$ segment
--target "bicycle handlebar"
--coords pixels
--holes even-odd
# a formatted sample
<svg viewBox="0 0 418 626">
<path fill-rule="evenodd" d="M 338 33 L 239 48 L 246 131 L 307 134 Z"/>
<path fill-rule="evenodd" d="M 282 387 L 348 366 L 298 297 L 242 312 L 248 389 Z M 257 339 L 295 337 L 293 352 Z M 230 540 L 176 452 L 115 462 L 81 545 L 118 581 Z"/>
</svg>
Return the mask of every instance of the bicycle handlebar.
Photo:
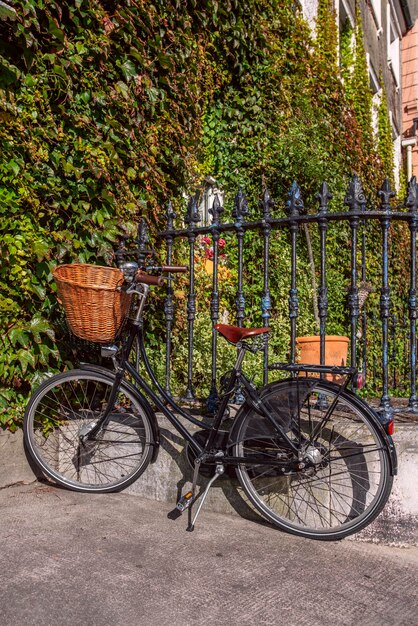
<svg viewBox="0 0 418 626">
<path fill-rule="evenodd" d="M 185 273 L 189 270 L 187 266 L 161 266 L 161 270 L 164 272 L 173 273 Z"/>
<path fill-rule="evenodd" d="M 139 269 L 136 273 L 135 278 L 136 282 L 144 283 L 145 284 L 158 286 L 162 286 L 164 282 L 164 279 L 160 276 L 154 276 L 148 275 L 144 273 L 140 270 Z"/>
<path fill-rule="evenodd" d="M 145 265 L 140 267 L 140 271 L 141 270 L 147 273 L 150 272 L 155 272 L 159 274 L 166 272 L 167 273 L 184 273 L 188 271 L 188 266 L 175 266 Z"/>
<path fill-rule="evenodd" d="M 161 276 L 150 275 L 147 272 L 157 271 L 156 272 L 179 273 L 184 273 L 188 271 L 188 267 L 184 266 L 160 266 L 156 267 L 151 266 L 138 269 L 135 274 L 135 281 L 149 285 L 162 286 L 164 282 L 164 278 Z"/>
</svg>

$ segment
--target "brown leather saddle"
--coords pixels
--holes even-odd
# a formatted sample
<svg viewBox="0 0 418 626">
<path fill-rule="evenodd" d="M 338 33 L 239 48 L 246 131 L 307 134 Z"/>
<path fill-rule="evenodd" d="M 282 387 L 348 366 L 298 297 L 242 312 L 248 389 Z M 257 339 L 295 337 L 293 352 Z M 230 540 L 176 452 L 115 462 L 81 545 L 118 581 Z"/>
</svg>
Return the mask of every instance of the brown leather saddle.
<svg viewBox="0 0 418 626">
<path fill-rule="evenodd" d="M 270 327 L 256 328 L 245 328 L 224 324 L 216 324 L 214 327 L 217 331 L 231 343 L 235 344 L 241 341 L 254 336 L 270 332 Z"/>
</svg>

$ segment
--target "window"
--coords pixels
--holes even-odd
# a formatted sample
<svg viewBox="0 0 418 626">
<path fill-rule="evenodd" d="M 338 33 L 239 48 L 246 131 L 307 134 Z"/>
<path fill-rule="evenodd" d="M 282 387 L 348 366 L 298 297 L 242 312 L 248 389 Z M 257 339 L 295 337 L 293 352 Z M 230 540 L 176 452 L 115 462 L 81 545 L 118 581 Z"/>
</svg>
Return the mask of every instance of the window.
<svg viewBox="0 0 418 626">
<path fill-rule="evenodd" d="M 367 64 L 369 71 L 369 78 L 370 88 L 373 94 L 374 95 L 380 92 L 381 87 L 376 73 L 372 64 L 370 60 L 370 54 L 366 53 Z"/>
<path fill-rule="evenodd" d="M 369 81 L 370 89 L 372 93 L 372 125 L 374 133 L 377 135 L 378 131 L 378 112 L 381 100 L 382 94 L 382 90 L 377 75 L 371 62 L 369 52 L 366 55 L 368 70 L 369 68 Z"/>
<path fill-rule="evenodd" d="M 388 30 L 387 35 L 388 37 L 387 44 L 388 64 L 391 70 L 398 90 L 400 85 L 400 29 L 394 12 L 389 2 L 388 4 L 387 10 L 388 12 Z"/>
<path fill-rule="evenodd" d="M 303 15 L 305 19 L 308 23 L 311 31 L 315 31 L 315 25 L 317 14 L 318 4 L 318 0 L 299 0 L 302 8 Z"/>
<path fill-rule="evenodd" d="M 383 31 L 381 24 L 381 0 L 370 0 L 370 5 L 373 17 L 376 25 L 377 31 L 377 35 L 379 36 Z"/>
<path fill-rule="evenodd" d="M 389 112 L 389 116 L 392 128 L 393 151 L 394 163 L 394 174 L 395 184 L 396 190 L 399 190 L 400 180 L 400 174 L 401 152 L 401 138 L 400 133 L 395 123 L 394 117 L 391 110 Z"/>
<path fill-rule="evenodd" d="M 349 3 L 345 0 L 340 0 L 338 6 L 338 10 L 339 30 L 342 31 L 343 29 L 348 27 L 348 23 L 351 27 L 353 30 L 355 23 L 354 16 L 351 10 Z"/>
<path fill-rule="evenodd" d="M 339 56 L 339 64 L 341 73 L 341 77 L 343 81 L 347 79 L 351 73 L 353 63 L 354 45 L 354 18 L 349 5 L 347 4 L 345 0 L 340 0 L 338 7 L 339 44 L 339 48 L 338 52 Z"/>
</svg>

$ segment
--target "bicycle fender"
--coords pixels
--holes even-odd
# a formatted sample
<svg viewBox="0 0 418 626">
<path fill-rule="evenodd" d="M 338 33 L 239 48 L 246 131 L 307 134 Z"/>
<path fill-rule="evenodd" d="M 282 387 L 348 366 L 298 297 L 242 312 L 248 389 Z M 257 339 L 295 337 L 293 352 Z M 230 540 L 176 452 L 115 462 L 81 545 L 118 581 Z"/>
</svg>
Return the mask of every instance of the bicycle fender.
<svg viewBox="0 0 418 626">
<path fill-rule="evenodd" d="M 153 447 L 153 454 L 150 462 L 153 463 L 157 460 L 160 444 L 160 429 L 154 412 L 149 402 L 145 396 L 131 383 L 129 381 L 123 380 L 122 384 L 130 390 L 138 399 L 142 407 L 150 421 L 155 444 Z M 87 363 L 81 363 L 79 367 L 83 370 L 88 370 L 99 373 L 111 379 L 115 379 L 115 374 L 113 371 L 98 365 Z"/>
<path fill-rule="evenodd" d="M 392 436 L 386 432 L 386 427 L 389 421 L 382 414 L 377 411 L 371 406 L 367 405 L 369 409 L 374 415 L 376 420 L 379 424 L 383 430 L 383 433 L 388 447 L 390 459 L 391 467 L 391 475 L 396 476 L 398 468 L 397 454 L 394 442 Z"/>
<path fill-rule="evenodd" d="M 345 394 L 349 396 L 352 401 L 361 405 L 368 413 L 370 417 L 383 436 L 386 442 L 389 454 L 389 458 L 391 474 L 393 476 L 397 475 L 398 466 L 397 455 L 395 445 L 391 435 L 386 432 L 386 428 L 388 421 L 386 418 L 361 398 L 360 398 L 352 391 L 346 388 Z M 333 383 L 328 383 L 329 384 L 335 384 Z"/>
<path fill-rule="evenodd" d="M 228 439 L 226 447 L 228 449 L 233 446 L 236 442 L 236 432 L 238 428 L 240 422 L 245 416 L 247 412 L 251 410 L 250 406 L 246 401 L 241 405 L 236 414 L 230 430 Z"/>
</svg>

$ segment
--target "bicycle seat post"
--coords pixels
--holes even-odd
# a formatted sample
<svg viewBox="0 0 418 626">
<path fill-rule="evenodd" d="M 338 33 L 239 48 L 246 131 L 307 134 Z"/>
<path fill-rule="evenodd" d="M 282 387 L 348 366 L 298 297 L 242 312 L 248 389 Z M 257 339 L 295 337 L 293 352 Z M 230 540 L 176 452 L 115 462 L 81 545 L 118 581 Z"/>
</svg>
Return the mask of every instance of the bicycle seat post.
<svg viewBox="0 0 418 626">
<path fill-rule="evenodd" d="M 205 450 L 209 451 L 215 442 L 216 436 L 222 422 L 225 412 L 230 401 L 231 392 L 235 389 L 236 381 L 240 378 L 242 365 L 245 355 L 246 349 L 242 342 L 238 342 L 236 346 L 238 350 L 237 358 L 228 383 L 224 391 L 217 409 L 217 412 L 213 422 L 210 434 L 206 443 Z"/>
</svg>

